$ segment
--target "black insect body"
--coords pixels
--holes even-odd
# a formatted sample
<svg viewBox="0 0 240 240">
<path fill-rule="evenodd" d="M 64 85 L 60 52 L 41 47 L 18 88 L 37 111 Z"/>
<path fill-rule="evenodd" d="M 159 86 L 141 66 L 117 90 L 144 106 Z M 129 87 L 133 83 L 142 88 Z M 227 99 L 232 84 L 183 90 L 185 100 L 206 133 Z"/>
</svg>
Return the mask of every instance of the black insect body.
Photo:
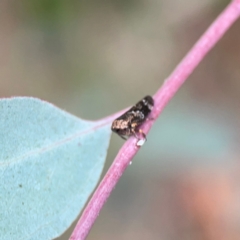
<svg viewBox="0 0 240 240">
<path fill-rule="evenodd" d="M 146 139 L 146 136 L 144 132 L 139 128 L 144 122 L 151 111 L 154 105 L 154 101 L 152 97 L 150 96 L 146 96 L 134 106 L 122 115 L 113 121 L 112 125 L 111 130 L 116 133 L 125 140 L 129 137 L 133 135 L 138 139 L 141 140 L 139 136 L 140 133 L 144 140 Z"/>
</svg>

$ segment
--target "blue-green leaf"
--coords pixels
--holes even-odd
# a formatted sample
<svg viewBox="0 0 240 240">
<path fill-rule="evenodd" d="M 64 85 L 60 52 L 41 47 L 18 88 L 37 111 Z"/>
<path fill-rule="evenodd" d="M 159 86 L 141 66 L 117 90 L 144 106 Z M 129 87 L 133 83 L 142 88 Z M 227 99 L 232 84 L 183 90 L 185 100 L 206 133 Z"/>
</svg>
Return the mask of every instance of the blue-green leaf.
<svg viewBox="0 0 240 240">
<path fill-rule="evenodd" d="M 20 240 L 37 239 L 51 239 L 58 236 L 66 230 L 79 214 L 98 181 L 104 164 L 110 137 L 110 128 L 109 124 L 100 124 L 100 122 L 85 121 L 77 118 L 65 112 L 50 104 L 40 100 L 32 98 L 19 97 L 19 98 L 4 99 L 0 101 L 0 219 L 0 235 L 2 240 L 16 239 Z"/>
</svg>

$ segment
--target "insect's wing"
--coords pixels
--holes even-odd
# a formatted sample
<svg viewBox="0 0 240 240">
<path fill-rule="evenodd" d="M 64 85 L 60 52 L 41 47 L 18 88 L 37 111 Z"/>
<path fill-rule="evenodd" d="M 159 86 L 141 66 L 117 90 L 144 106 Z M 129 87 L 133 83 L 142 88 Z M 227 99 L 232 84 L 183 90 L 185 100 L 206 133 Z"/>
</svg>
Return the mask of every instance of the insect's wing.
<svg viewBox="0 0 240 240">
<path fill-rule="evenodd" d="M 145 117 L 146 119 L 145 115 L 142 110 L 141 110 L 136 106 L 135 106 L 131 108 L 131 111 L 129 111 L 129 116 L 128 118 L 132 119 L 130 120 L 131 124 L 133 123 L 137 123 L 137 125 L 140 125 L 143 121 L 144 123 Z"/>
<path fill-rule="evenodd" d="M 153 107 L 154 102 L 151 96 L 147 96 L 140 101 L 133 107 L 130 109 L 134 117 L 132 120 L 133 123 L 137 123 L 139 125 L 143 122 L 144 122 L 147 117 L 151 111 Z"/>
<path fill-rule="evenodd" d="M 154 103 L 154 101 L 152 97 L 151 96 L 147 96 L 145 97 L 137 103 L 134 107 L 137 108 L 134 110 L 138 110 L 141 111 L 147 118 L 147 116 L 151 111 L 153 107 Z"/>
</svg>

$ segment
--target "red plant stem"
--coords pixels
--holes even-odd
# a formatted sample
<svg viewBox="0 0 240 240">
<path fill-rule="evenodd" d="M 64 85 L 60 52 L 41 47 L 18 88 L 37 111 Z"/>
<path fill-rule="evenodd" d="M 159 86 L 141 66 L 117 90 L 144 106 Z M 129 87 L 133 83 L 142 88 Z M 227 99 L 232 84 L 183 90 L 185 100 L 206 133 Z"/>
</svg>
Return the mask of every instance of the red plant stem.
<svg viewBox="0 0 240 240">
<path fill-rule="evenodd" d="M 149 131 L 153 123 L 160 114 L 169 101 L 185 81 L 195 68 L 210 50 L 219 40 L 240 15 L 240 0 L 233 0 L 208 29 L 185 57 L 157 92 L 154 97 L 155 102 L 155 106 L 150 117 L 154 117 L 154 121 L 148 121 L 144 124 L 143 129 L 146 134 Z M 84 240 L 88 234 L 100 211 L 107 199 L 119 180 L 121 176 L 139 149 L 136 146 L 136 139 L 132 136 L 121 148 L 114 161 L 98 187 L 84 211 L 75 228 L 70 238 L 72 240 Z"/>
</svg>

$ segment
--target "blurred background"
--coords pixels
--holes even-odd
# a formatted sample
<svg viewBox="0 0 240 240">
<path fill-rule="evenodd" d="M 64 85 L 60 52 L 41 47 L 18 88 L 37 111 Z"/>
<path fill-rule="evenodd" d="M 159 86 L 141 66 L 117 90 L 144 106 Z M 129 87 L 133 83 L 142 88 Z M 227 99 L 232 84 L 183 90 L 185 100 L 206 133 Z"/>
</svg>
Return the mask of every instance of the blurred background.
<svg viewBox="0 0 240 240">
<path fill-rule="evenodd" d="M 100 1 L 94 0 L 83 1 L 51 0 L 1 0 L 0 7 L 0 97 L 23 96 L 33 96 L 50 102 L 81 118 L 96 120 L 112 114 L 135 103 L 147 94 L 154 94 L 166 78 L 196 41 L 229 2 L 225 0 L 111 0 Z M 240 118 L 240 67 L 240 19 L 207 56 L 190 77 L 163 112 L 148 136 L 148 140 L 127 170 L 100 214 L 87 239 L 92 240 L 136 240 L 154 239 L 169 240 L 240 240 L 240 166 L 239 162 Z M 117 135 L 113 135 L 104 172 L 108 169 L 123 142 Z M 58 240 L 68 239 L 74 226 L 64 234 Z"/>
</svg>

